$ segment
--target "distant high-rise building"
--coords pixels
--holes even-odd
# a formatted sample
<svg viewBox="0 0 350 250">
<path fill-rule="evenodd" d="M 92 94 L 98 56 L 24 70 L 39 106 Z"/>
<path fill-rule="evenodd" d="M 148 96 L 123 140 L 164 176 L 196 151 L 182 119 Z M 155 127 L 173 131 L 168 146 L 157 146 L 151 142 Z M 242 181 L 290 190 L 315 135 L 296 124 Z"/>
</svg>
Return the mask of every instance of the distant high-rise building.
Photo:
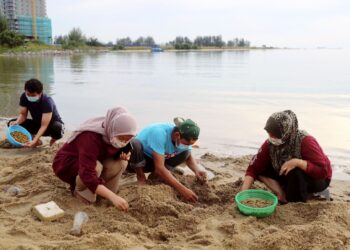
<svg viewBox="0 0 350 250">
<path fill-rule="evenodd" d="M 47 17 L 46 8 L 46 0 L 0 0 L 0 14 L 4 15 L 7 19 L 9 24 L 9 28 L 14 31 L 18 32 L 24 35 L 27 39 L 32 40 L 39 40 L 47 44 L 52 44 L 52 35 L 51 20 Z"/>
</svg>

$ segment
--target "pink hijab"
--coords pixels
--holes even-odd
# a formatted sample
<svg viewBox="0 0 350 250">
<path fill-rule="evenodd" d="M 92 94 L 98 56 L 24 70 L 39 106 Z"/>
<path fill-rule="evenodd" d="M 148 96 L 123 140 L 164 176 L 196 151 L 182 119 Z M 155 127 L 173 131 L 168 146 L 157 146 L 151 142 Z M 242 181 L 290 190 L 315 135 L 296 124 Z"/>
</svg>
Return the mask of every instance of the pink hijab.
<svg viewBox="0 0 350 250">
<path fill-rule="evenodd" d="M 74 131 L 73 135 L 69 139 L 68 137 L 67 143 L 73 142 L 77 136 L 83 132 L 88 131 L 97 133 L 102 135 L 103 139 L 106 143 L 111 144 L 110 141 L 113 137 L 121 135 L 131 135 L 136 136 L 136 131 L 137 127 L 135 118 L 123 107 L 117 107 L 108 110 L 105 117 L 100 117 L 92 118 L 86 121 L 80 125 L 78 129 Z"/>
</svg>

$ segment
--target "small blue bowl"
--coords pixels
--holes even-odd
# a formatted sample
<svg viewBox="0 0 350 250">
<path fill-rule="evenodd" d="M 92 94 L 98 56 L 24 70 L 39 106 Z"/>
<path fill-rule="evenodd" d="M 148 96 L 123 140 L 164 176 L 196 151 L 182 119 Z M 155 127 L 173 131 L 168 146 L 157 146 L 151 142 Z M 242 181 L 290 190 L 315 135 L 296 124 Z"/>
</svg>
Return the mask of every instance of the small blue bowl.
<svg viewBox="0 0 350 250">
<path fill-rule="evenodd" d="M 18 147 L 22 147 L 25 145 L 21 143 L 16 141 L 12 136 L 11 133 L 14 132 L 20 132 L 27 136 L 30 142 L 31 140 L 32 142 L 32 137 L 30 133 L 23 127 L 19 125 L 13 125 L 9 127 L 7 133 L 7 138 L 8 140 L 13 146 Z"/>
</svg>

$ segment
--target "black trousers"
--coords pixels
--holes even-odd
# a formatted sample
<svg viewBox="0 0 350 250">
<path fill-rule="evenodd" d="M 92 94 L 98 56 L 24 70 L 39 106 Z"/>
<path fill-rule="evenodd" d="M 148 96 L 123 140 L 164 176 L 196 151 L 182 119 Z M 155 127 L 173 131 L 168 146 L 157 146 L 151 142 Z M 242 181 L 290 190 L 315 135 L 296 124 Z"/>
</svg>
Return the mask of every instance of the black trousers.
<svg viewBox="0 0 350 250">
<path fill-rule="evenodd" d="M 62 138 L 64 133 L 64 127 L 63 123 L 56 121 L 51 121 L 47 129 L 43 135 L 44 136 L 51 136 L 52 138 L 57 140 Z M 20 125 L 26 129 L 32 134 L 37 134 L 41 126 L 41 124 L 36 122 L 31 119 L 26 119 L 22 124 L 18 124 Z M 8 122 L 7 126 L 9 126 L 9 122 L 17 120 L 16 119 L 17 118 L 12 119 Z"/>
<path fill-rule="evenodd" d="M 286 197 L 287 201 L 292 202 L 306 202 L 309 196 L 309 194 L 323 191 L 329 186 L 330 180 L 323 179 L 321 180 L 314 180 L 309 176 L 302 170 L 298 168 L 295 168 L 289 172 L 286 176 L 279 176 L 271 165 L 267 170 L 260 175 L 274 179 L 278 181 L 286 193 Z"/>
<path fill-rule="evenodd" d="M 134 139 L 130 142 L 132 146 L 131 155 L 128 165 L 128 168 L 127 168 L 129 172 L 135 172 L 135 168 L 142 167 L 144 172 L 146 173 L 153 172 L 155 168 L 153 159 L 145 154 L 143 148 L 142 144 L 138 139 Z M 183 151 L 175 156 L 165 160 L 165 166 L 169 169 L 170 169 L 174 168 L 187 160 L 187 159 L 190 155 L 190 151 Z"/>
</svg>

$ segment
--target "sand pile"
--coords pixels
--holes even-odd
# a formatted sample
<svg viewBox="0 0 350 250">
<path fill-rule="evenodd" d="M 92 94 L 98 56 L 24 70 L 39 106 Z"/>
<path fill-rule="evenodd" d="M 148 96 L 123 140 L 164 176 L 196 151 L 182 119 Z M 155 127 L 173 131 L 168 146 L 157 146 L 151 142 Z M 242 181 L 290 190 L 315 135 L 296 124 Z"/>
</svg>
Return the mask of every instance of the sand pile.
<svg viewBox="0 0 350 250">
<path fill-rule="evenodd" d="M 52 148 L 43 148 L 34 150 L 22 149 L 0 149 L 0 249 L 190 249 L 194 248 L 213 249 L 350 249 L 350 197 L 346 190 L 350 190 L 350 183 L 342 183 L 346 188 L 336 189 L 337 183 L 333 183 L 332 193 L 335 198 L 334 202 L 316 201 L 278 206 L 274 215 L 260 219 L 240 215 L 233 202 L 235 195 L 239 190 L 242 181 L 240 177 L 251 157 L 233 158 L 221 158 L 207 153 L 200 159 L 202 164 L 212 170 L 217 176 L 207 184 L 201 184 L 192 176 L 176 175 L 179 180 L 198 194 L 199 202 L 195 204 L 184 203 L 180 196 L 170 187 L 157 181 L 153 181 L 143 187 L 131 182 L 121 185 L 119 194 L 129 202 L 130 208 L 128 213 L 121 212 L 102 199 L 94 205 L 84 205 L 71 196 L 68 186 L 55 177 L 51 168 L 51 163 L 58 146 Z M 66 213 L 64 217 L 54 222 L 40 222 L 31 211 L 32 206 L 54 200 Z M 74 214 L 79 211 L 88 213 L 89 221 L 83 228 L 83 235 L 79 237 L 70 235 Z M 4 192 L 10 185 L 15 185 L 21 191 L 16 195 Z"/>
</svg>

